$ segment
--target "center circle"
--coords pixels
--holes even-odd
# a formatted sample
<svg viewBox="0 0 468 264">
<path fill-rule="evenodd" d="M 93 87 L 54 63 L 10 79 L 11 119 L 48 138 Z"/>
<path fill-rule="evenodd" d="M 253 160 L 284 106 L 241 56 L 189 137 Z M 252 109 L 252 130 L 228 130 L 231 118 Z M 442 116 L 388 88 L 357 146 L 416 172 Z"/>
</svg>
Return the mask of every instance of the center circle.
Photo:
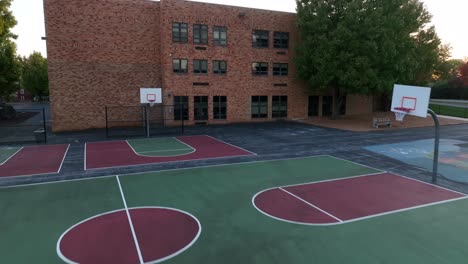
<svg viewBox="0 0 468 264">
<path fill-rule="evenodd" d="M 57 243 L 57 253 L 61 259 L 67 263 L 79 263 L 83 264 L 94 263 L 136 264 L 140 263 L 140 258 L 146 263 L 158 263 L 178 255 L 195 243 L 201 232 L 200 222 L 191 214 L 177 209 L 162 207 L 136 207 L 128 209 L 133 228 L 132 230 L 126 210 L 124 209 L 109 212 L 94 216 L 84 220 L 69 228 L 59 239 Z"/>
</svg>

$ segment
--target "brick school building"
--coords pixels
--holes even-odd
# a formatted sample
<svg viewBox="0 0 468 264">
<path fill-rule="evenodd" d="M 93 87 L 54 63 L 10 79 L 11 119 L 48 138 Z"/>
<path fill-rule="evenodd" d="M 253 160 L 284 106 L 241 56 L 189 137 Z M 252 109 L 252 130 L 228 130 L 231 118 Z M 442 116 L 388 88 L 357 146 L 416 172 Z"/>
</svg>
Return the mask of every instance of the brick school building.
<svg viewBox="0 0 468 264">
<path fill-rule="evenodd" d="M 146 0 L 44 0 L 50 91 L 51 111 L 54 131 L 66 131 L 105 127 L 105 106 L 138 106 L 140 102 L 139 91 L 140 87 L 155 87 L 162 88 L 163 105 L 184 104 L 180 118 L 178 112 L 172 119 L 185 118 L 187 124 L 205 123 L 210 124 L 240 122 L 259 122 L 280 119 L 296 120 L 331 115 L 333 99 L 332 93 L 314 93 L 308 90 L 303 82 L 297 79 L 294 64 L 294 49 L 299 40 L 298 30 L 295 25 L 296 17 L 294 13 L 279 12 L 179 0 L 150 1 Z M 373 97 L 348 96 L 341 112 L 348 115 L 373 112 Z"/>
</svg>

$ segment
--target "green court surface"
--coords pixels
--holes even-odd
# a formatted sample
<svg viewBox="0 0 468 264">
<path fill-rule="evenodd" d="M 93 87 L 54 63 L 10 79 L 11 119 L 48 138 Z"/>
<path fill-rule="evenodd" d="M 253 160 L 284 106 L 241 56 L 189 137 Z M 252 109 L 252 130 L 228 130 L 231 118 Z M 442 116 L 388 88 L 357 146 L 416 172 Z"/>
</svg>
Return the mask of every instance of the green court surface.
<svg viewBox="0 0 468 264">
<path fill-rule="evenodd" d="M 192 147 L 188 145 L 173 137 L 168 137 L 164 138 L 157 138 L 143 139 L 127 140 L 128 144 L 129 144 L 136 154 L 144 156 L 157 157 L 163 157 L 183 155 L 191 153 L 195 151 Z"/>
<path fill-rule="evenodd" d="M 2 165 L 4 163 L 20 150 L 21 150 L 21 147 L 4 147 L 0 148 L 0 165 Z"/>
<path fill-rule="evenodd" d="M 321 227 L 291 224 L 267 217 L 252 207 L 252 197 L 259 191 L 276 186 L 309 182 L 376 173 L 377 170 L 327 156 L 216 166 L 119 176 L 126 202 L 128 207 L 159 206 L 176 208 L 191 213 L 200 221 L 202 228 L 200 237 L 189 249 L 163 263 L 338 263 L 358 263 L 362 264 L 391 263 L 448 263 L 465 263 L 468 258 L 468 199 L 461 200 L 378 217 L 340 225 Z M 110 211 L 124 208 L 116 177 L 111 176 L 105 178 L 6 188 L 0 188 L 0 257 L 3 263 L 63 263 L 56 254 L 56 245 L 60 235 L 73 225 L 87 218 Z M 330 199 L 340 193 L 330 193 Z"/>
</svg>

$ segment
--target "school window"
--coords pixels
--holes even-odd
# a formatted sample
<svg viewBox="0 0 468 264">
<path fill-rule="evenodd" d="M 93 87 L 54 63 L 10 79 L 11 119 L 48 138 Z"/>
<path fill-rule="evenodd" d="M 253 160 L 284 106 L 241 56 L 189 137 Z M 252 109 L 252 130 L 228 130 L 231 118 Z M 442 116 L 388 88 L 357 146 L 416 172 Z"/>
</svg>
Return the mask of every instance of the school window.
<svg viewBox="0 0 468 264">
<path fill-rule="evenodd" d="M 287 96 L 273 96 L 272 99 L 272 118 L 286 118 L 287 116 L 287 107 L 288 109 L 287 100 Z"/>
<path fill-rule="evenodd" d="M 227 31 L 226 27 L 218 26 L 214 26 L 213 29 L 213 39 L 214 45 L 223 46 L 227 45 Z"/>
<path fill-rule="evenodd" d="M 182 43 L 187 43 L 188 41 L 188 27 L 186 23 L 183 23 L 176 22 L 172 23 L 172 32 L 173 42 Z"/>
<path fill-rule="evenodd" d="M 257 30 L 253 31 L 252 39 L 253 43 L 253 47 L 258 48 L 268 48 L 269 46 L 269 31 L 261 30 Z"/>
<path fill-rule="evenodd" d="M 268 75 L 268 63 L 266 62 L 254 62 L 256 63 L 252 63 L 252 74 L 257 75 Z"/>
<path fill-rule="evenodd" d="M 194 119 L 197 120 L 208 120 L 208 96 L 194 96 Z"/>
<path fill-rule="evenodd" d="M 273 66 L 273 75 L 276 76 L 287 76 L 288 74 L 288 64 L 286 63 L 274 63 Z"/>
<path fill-rule="evenodd" d="M 213 61 L 213 73 L 216 74 L 226 74 L 227 72 L 227 62 L 225 61 Z"/>
<path fill-rule="evenodd" d="M 182 120 L 187 120 L 189 119 L 188 112 L 188 96 L 174 96 L 174 120 Z"/>
<path fill-rule="evenodd" d="M 227 97 L 225 96 L 214 96 L 213 99 L 213 118 L 216 120 L 223 120 L 227 118 Z"/>
<path fill-rule="evenodd" d="M 208 42 L 208 26 L 206 25 L 195 24 L 194 26 L 193 24 L 193 38 L 194 44 L 207 44 Z"/>
<path fill-rule="evenodd" d="M 252 96 L 251 101 L 251 117 L 254 118 L 267 118 L 268 116 L 268 96 Z"/>
<path fill-rule="evenodd" d="M 274 32 L 274 48 L 278 48 L 287 49 L 289 48 L 289 33 L 287 32 Z"/>
<path fill-rule="evenodd" d="M 208 71 L 208 61 L 206 60 L 194 60 L 193 63 L 193 72 L 196 73 L 207 73 Z"/>
<path fill-rule="evenodd" d="M 188 71 L 188 61 L 185 59 L 173 59 L 173 72 L 176 73 L 187 73 Z"/>
</svg>

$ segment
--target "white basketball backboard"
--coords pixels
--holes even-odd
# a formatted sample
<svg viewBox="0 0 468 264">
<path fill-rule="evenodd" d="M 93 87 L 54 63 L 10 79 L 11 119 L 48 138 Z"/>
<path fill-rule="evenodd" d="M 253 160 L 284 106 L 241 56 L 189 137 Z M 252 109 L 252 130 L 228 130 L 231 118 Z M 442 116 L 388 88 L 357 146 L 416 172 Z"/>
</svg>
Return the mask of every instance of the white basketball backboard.
<svg viewBox="0 0 468 264">
<path fill-rule="evenodd" d="M 409 110 L 408 115 L 423 117 L 427 117 L 427 113 L 430 99 L 431 88 L 425 87 L 410 86 L 404 85 L 395 84 L 394 87 L 392 101 L 391 111 L 396 112 L 402 112 L 396 109 L 401 108 L 405 108 Z"/>
<path fill-rule="evenodd" d="M 143 104 L 158 104 L 162 103 L 162 93 L 161 88 L 140 88 L 140 103 Z"/>
</svg>

